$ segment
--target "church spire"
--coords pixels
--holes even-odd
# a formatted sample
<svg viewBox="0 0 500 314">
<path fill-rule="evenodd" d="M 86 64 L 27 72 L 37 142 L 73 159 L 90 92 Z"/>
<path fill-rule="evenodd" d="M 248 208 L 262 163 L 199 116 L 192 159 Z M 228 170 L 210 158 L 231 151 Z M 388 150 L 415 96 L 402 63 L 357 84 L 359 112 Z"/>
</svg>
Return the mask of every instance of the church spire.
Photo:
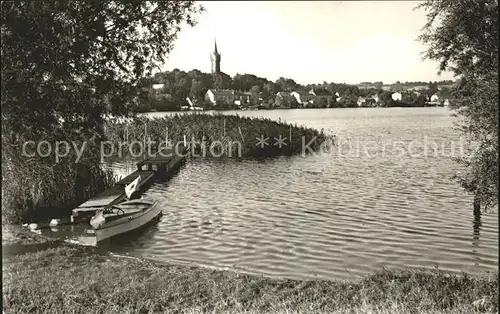
<svg viewBox="0 0 500 314">
<path fill-rule="evenodd" d="M 211 55 L 212 71 L 213 74 L 218 74 L 220 73 L 220 69 L 221 55 L 218 51 L 217 46 L 216 40 L 214 37 L 214 51 Z"/>
</svg>

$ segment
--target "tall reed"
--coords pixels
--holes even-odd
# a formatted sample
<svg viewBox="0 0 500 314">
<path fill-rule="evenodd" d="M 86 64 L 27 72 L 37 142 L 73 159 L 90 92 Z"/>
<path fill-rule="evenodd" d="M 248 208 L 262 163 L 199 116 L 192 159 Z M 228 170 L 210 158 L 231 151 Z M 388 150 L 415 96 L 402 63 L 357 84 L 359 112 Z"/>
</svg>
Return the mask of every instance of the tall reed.
<svg viewBox="0 0 500 314">
<path fill-rule="evenodd" d="M 76 158 L 74 151 L 70 152 L 68 156 L 55 163 L 53 154 L 46 157 L 34 154 L 31 158 L 22 154 L 22 145 L 27 141 L 27 137 L 2 132 L 2 222 L 17 223 L 35 220 L 42 220 L 60 217 L 68 215 L 74 206 L 88 198 L 93 196 L 109 187 L 114 185 L 115 179 L 111 172 L 103 170 L 98 162 L 99 158 L 90 158 L 86 157 L 81 161 L 75 164 Z M 54 145 L 55 139 L 49 140 L 45 137 L 39 137 Z M 97 150 L 89 148 L 87 154 Z M 44 156 L 48 151 L 41 151 Z"/>
<path fill-rule="evenodd" d="M 183 141 L 203 143 L 208 147 L 217 142 L 219 147 L 223 145 L 223 155 L 227 157 L 239 156 L 238 151 L 241 145 L 241 157 L 274 156 L 300 154 L 304 152 L 304 146 L 311 142 L 308 147 L 312 150 L 318 150 L 321 145 L 331 138 L 322 131 L 289 124 L 268 119 L 245 117 L 234 115 L 192 113 L 194 114 L 180 114 L 159 118 L 138 117 L 125 121 L 109 120 L 106 125 L 105 135 L 107 140 L 114 145 L 114 151 L 118 152 L 121 146 L 121 153 L 139 154 L 141 149 L 145 153 L 144 145 L 135 145 L 134 142 L 147 143 L 149 140 L 155 144 L 150 145 L 152 153 L 159 149 L 159 144 L 168 141 L 174 144 Z M 276 141 L 280 138 L 284 140 L 282 146 Z M 259 142 L 260 138 L 266 139 L 265 143 Z"/>
<path fill-rule="evenodd" d="M 80 162 L 76 163 L 76 153 L 71 149 L 69 155 L 55 163 L 53 155 L 28 157 L 22 155 L 22 144 L 27 140 L 34 140 L 33 136 L 11 134 L 2 128 L 2 221 L 17 222 L 52 218 L 68 215 L 73 207 L 113 185 L 116 179 L 110 171 L 104 171 L 100 164 L 103 158 L 102 142 L 91 139 L 79 139 L 87 142 L 84 156 Z M 150 140 L 159 143 L 168 140 L 175 144 L 186 139 L 190 143 L 193 139 L 209 147 L 217 141 L 223 157 L 249 157 L 290 155 L 304 153 L 304 144 L 313 140 L 309 146 L 313 151 L 330 138 L 321 131 L 266 119 L 224 115 L 190 114 L 177 114 L 167 117 L 150 119 L 142 116 L 126 120 L 108 119 L 105 124 L 104 139 L 115 146 L 122 146 L 122 150 L 136 154 L 142 147 L 132 143 Z M 50 142 L 53 148 L 57 138 L 52 134 L 38 135 L 34 137 Z M 276 146 L 275 138 L 285 139 L 282 147 Z M 259 145 L 257 140 L 267 138 L 266 145 Z M 152 145 L 150 150 L 154 152 L 160 147 Z"/>
</svg>

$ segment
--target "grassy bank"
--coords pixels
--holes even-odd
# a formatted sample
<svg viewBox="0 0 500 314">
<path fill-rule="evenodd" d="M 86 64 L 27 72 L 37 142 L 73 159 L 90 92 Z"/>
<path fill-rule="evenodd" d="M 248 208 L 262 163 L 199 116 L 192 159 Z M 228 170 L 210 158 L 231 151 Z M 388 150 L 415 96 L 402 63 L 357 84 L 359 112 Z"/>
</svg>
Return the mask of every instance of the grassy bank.
<svg viewBox="0 0 500 314">
<path fill-rule="evenodd" d="M 207 156 L 212 156 L 208 151 L 216 141 L 223 144 L 213 147 L 218 148 L 223 147 L 220 153 L 227 157 L 250 157 L 303 154 L 306 145 L 313 151 L 317 151 L 325 141 L 330 139 L 326 134 L 318 130 L 276 121 L 269 119 L 245 117 L 234 115 L 192 113 L 192 114 L 177 114 L 160 118 L 138 117 L 128 121 L 109 121 L 106 125 L 106 138 L 115 145 L 113 151 L 118 153 L 120 144 L 123 152 L 127 153 L 131 151 L 135 154 L 140 152 L 140 145 L 131 145 L 134 141 L 145 143 L 148 139 L 155 143 L 150 147 L 154 153 L 160 144 L 168 140 L 174 144 L 183 141 L 185 136 L 188 141 L 197 141 L 199 146 L 206 146 Z M 264 145 L 257 145 L 260 137 L 268 139 Z M 275 141 L 280 138 L 284 139 L 284 144 L 280 146 Z"/>
<path fill-rule="evenodd" d="M 99 253 L 93 248 L 65 245 L 32 253 L 19 254 L 7 257 L 3 260 L 3 302 L 5 313 L 234 313 L 469 313 L 497 313 L 498 276 L 490 278 L 479 278 L 446 274 L 439 271 L 397 271 L 383 270 L 356 282 L 314 281 L 304 281 L 267 278 L 186 266 L 162 265 L 149 261 Z M 473 302 L 486 296 L 483 308 L 474 306 Z"/>
</svg>

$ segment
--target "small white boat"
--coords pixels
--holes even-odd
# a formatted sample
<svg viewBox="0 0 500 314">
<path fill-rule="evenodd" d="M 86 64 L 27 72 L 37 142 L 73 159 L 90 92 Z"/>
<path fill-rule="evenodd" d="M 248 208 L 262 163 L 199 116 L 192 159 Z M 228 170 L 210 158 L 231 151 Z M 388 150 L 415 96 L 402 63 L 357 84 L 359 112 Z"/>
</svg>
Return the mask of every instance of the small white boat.
<svg viewBox="0 0 500 314">
<path fill-rule="evenodd" d="M 110 207 L 105 209 L 98 210 L 95 215 L 91 218 L 90 223 L 95 231 L 96 242 L 98 242 L 112 237 L 121 234 L 134 230 L 143 226 L 161 214 L 162 209 L 158 206 L 158 202 L 152 202 L 141 199 L 136 200 L 130 200 Z"/>
</svg>

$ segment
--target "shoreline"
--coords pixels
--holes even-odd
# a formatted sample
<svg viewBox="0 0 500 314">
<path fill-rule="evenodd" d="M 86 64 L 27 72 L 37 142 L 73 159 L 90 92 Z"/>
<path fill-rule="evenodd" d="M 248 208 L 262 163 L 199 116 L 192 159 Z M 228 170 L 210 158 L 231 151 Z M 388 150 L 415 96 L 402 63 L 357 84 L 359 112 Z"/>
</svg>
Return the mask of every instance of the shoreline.
<svg viewBox="0 0 500 314">
<path fill-rule="evenodd" d="M 328 107 L 324 108 L 314 107 L 306 107 L 288 108 L 284 107 L 270 108 L 244 108 L 222 109 L 215 109 L 191 110 L 175 110 L 149 111 L 145 111 L 135 112 L 138 114 L 150 114 L 166 112 L 173 113 L 178 113 L 195 112 L 199 113 L 208 112 L 214 112 L 237 111 L 264 111 L 283 110 L 287 110 L 322 109 L 383 109 L 394 108 L 398 109 L 415 108 L 449 108 L 449 106 L 400 106 L 378 107 L 366 107 L 360 106 L 352 107 Z"/>
<path fill-rule="evenodd" d="M 480 277 L 445 273 L 438 270 L 396 270 L 384 269 L 355 281 L 300 280 L 259 276 L 195 266 L 170 264 L 133 257 L 100 252 L 95 248 L 54 241 L 17 226 L 2 226 L 4 297 L 3 301 L 5 313 L 27 312 L 34 313 L 83 313 L 94 312 L 117 313 L 290 313 L 406 313 L 472 313 L 477 312 L 496 313 L 498 309 L 498 274 Z M 46 248 L 30 252 L 6 255 L 5 246 L 14 244 L 35 245 L 46 244 Z"/>
</svg>

